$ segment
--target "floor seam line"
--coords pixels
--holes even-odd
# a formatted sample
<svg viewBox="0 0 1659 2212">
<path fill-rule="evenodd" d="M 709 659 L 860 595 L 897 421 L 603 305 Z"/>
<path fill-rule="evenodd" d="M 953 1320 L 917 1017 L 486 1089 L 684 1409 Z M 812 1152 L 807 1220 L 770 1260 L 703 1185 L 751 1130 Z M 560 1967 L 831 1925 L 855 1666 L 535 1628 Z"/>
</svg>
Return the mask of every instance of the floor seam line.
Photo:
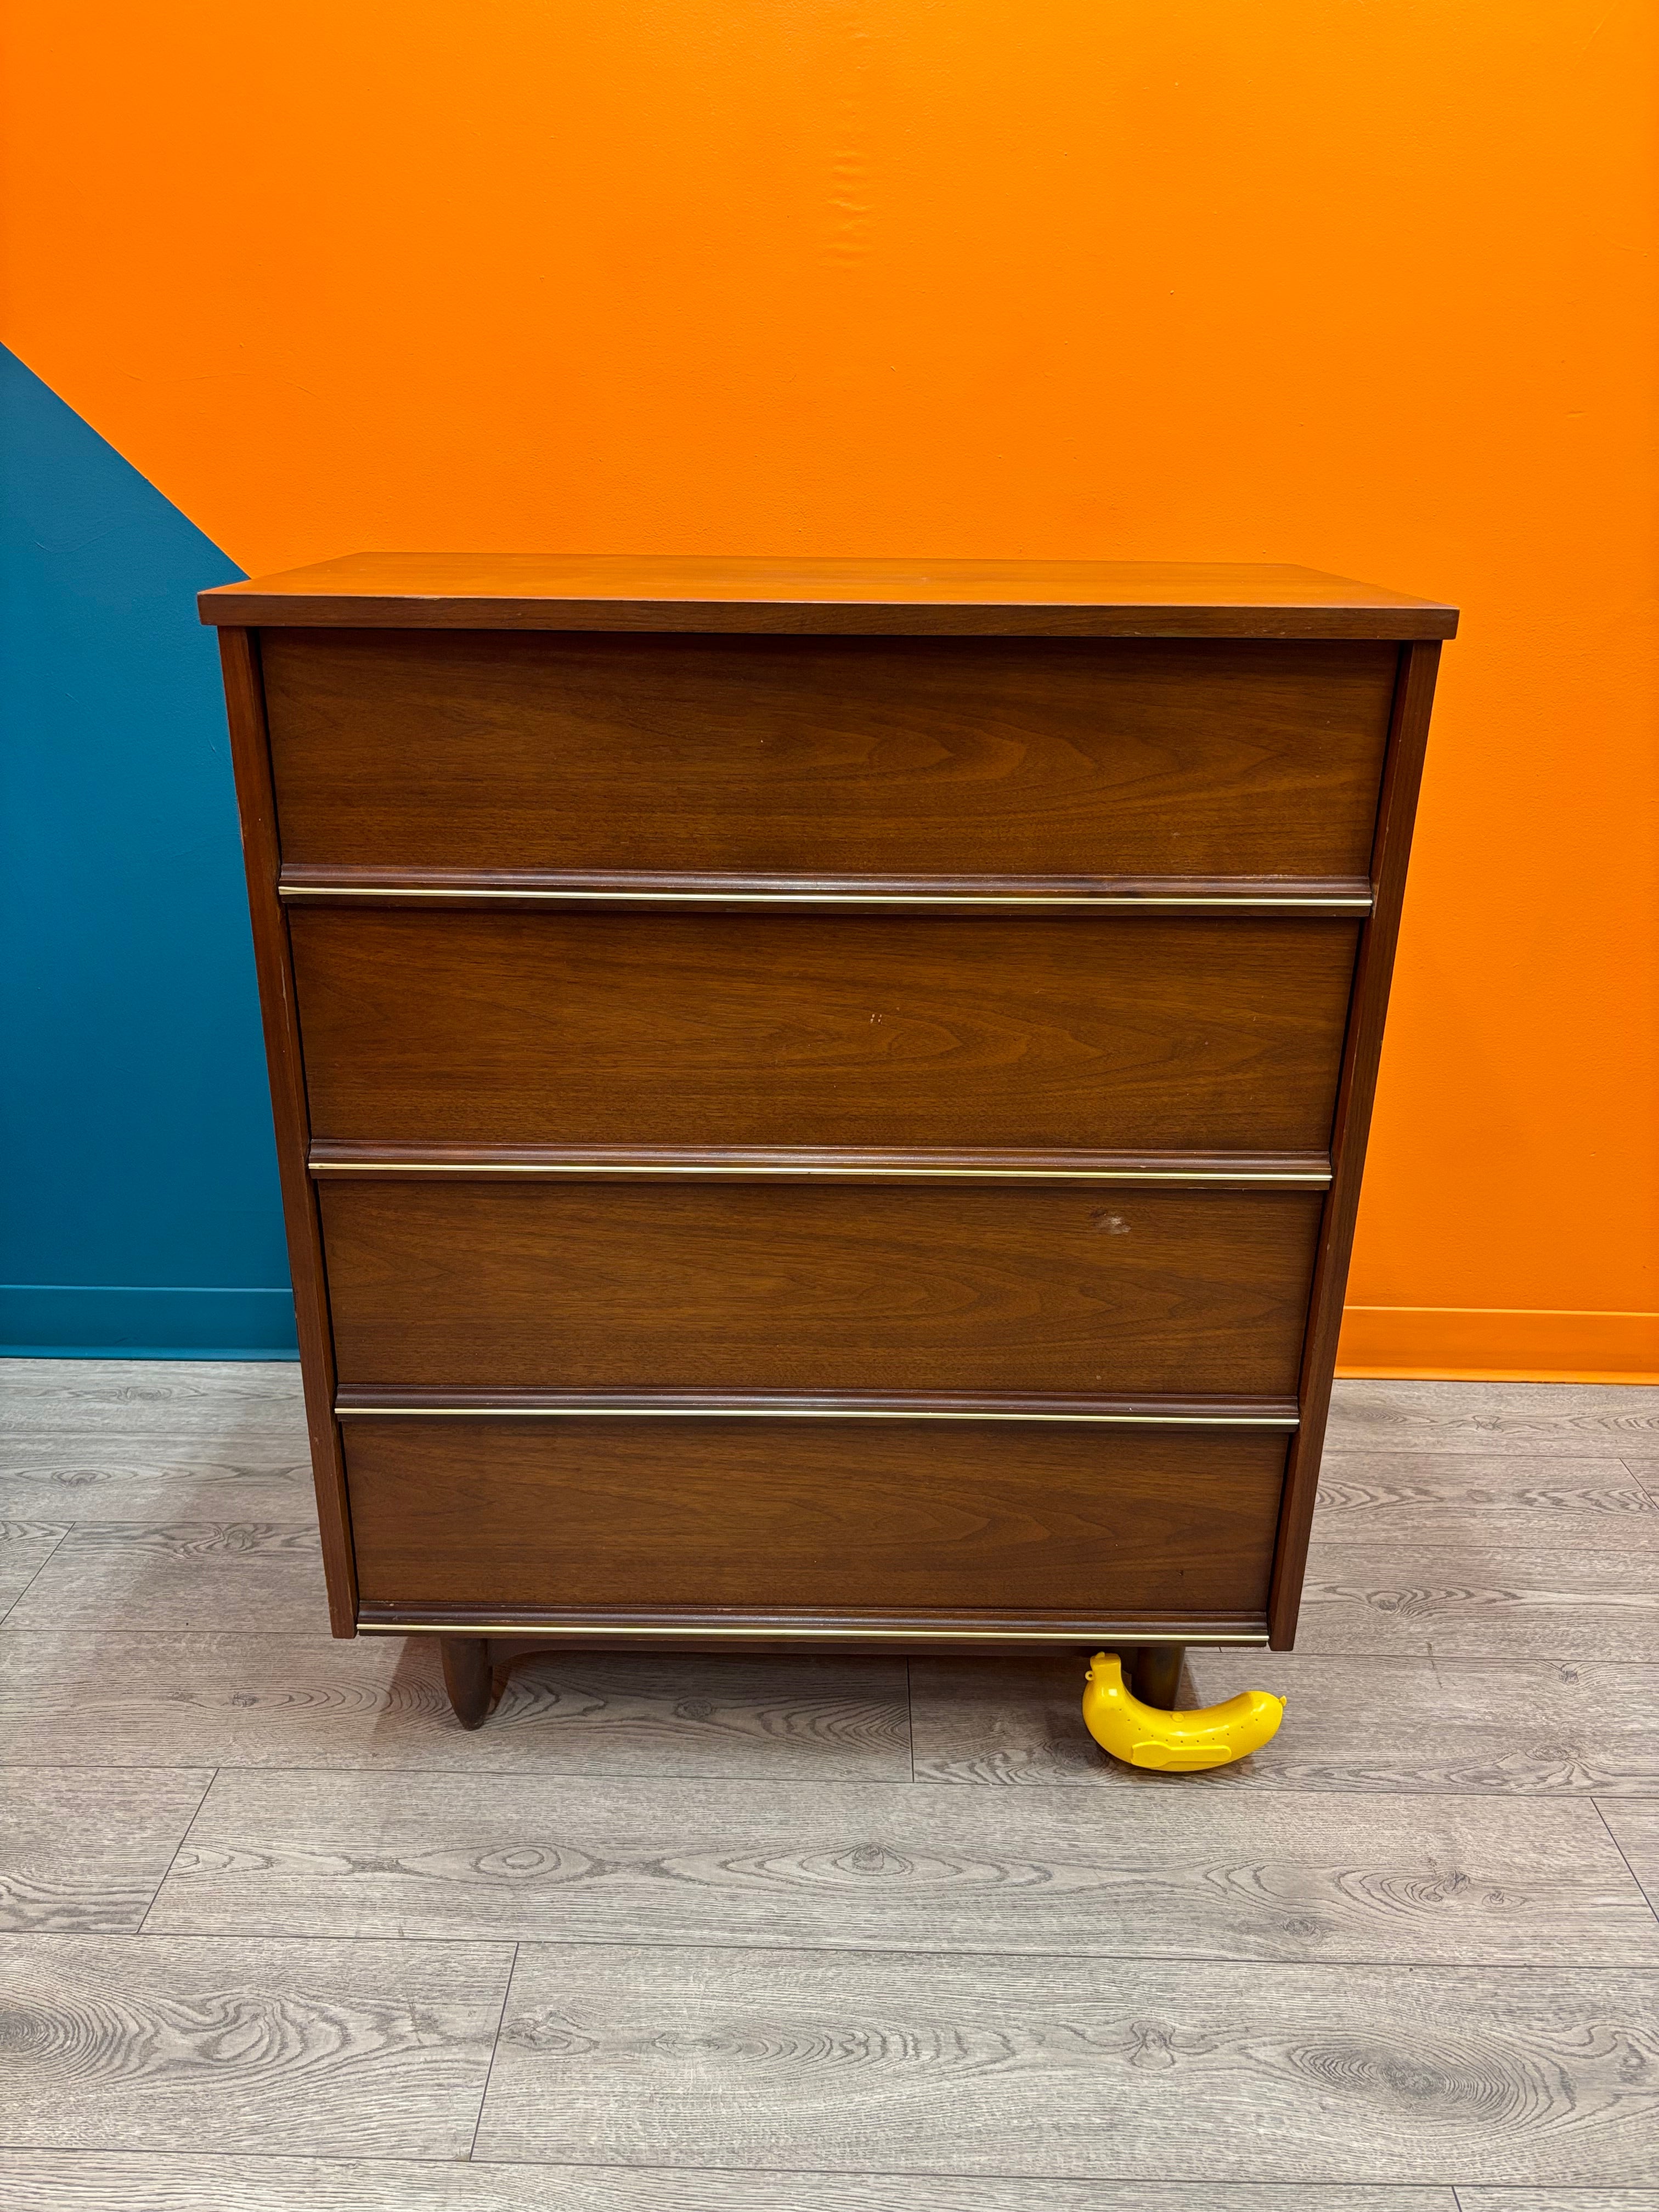
<svg viewBox="0 0 1659 2212">
<path fill-rule="evenodd" d="M 1176 1969 L 1212 1966 L 1272 1972 L 1373 1972 L 1381 1974 L 1659 1975 L 1659 1957 L 1622 1962 L 1565 1963 L 1544 1960 L 1396 1959 L 1363 1955 L 1322 1959 L 1215 1952 L 1094 1952 L 1075 1949 L 1038 1951 L 993 1949 L 908 1948 L 887 1943 L 854 1944 L 736 1942 L 724 1937 L 649 1941 L 611 1936 L 586 1938 L 537 1934 L 446 1935 L 383 1935 L 323 1931 L 240 1934 L 214 1928 L 174 1927 L 151 1932 L 152 1939 L 229 1943 L 404 1943 L 431 1948 L 531 1948 L 548 1951 L 625 1950 L 640 1954 L 707 1953 L 740 1958 L 773 1956 L 854 1960 L 993 1960 L 1013 1965 L 1085 1962 L 1103 1967 L 1134 1965 Z M 19 1942 L 42 1943 L 80 1933 L 71 1929 L 25 1929 L 9 1931 Z M 84 1940 L 131 1941 L 140 1931 L 90 1930 Z"/>
<path fill-rule="evenodd" d="M 642 1954 L 669 1952 L 714 1953 L 735 1958 L 927 1959 L 964 1962 L 979 1959 L 1043 1963 L 1086 1961 L 1099 1965 L 1143 1965 L 1184 1969 L 1212 1966 L 1302 1974 L 1371 1971 L 1380 1973 L 1460 1975 L 1517 1974 L 1590 1976 L 1629 1975 L 1659 1980 L 1659 1960 L 1578 1965 L 1522 1960 L 1391 1960 L 1364 1957 L 1279 1958 L 1261 1954 L 1157 1952 L 1080 1953 L 1073 1949 L 1009 1952 L 980 1947 L 957 1950 L 915 1949 L 880 1943 L 857 1946 L 777 1942 L 739 1943 L 719 1938 L 647 1942 L 622 1936 L 573 1937 L 499 1933 L 481 1936 L 295 1934 L 246 1934 L 199 1929 L 156 1930 L 146 1940 L 252 1944 L 362 1944 L 456 1948 L 470 1947 L 556 1951 L 603 1950 Z M 15 1938 L 45 1948 L 55 1942 L 93 1941 L 115 1944 L 140 1941 L 139 1931 L 15 1930 Z"/>
<path fill-rule="evenodd" d="M 225 1761 L 213 1770 L 218 1775 L 307 1773 L 470 1780 L 481 1783 L 522 1780 L 554 1784 L 638 1782 L 726 1786 L 906 1789 L 909 1784 L 882 1777 L 827 1779 L 810 1776 L 793 1777 L 781 1784 L 767 1776 L 650 1771 L 618 1776 L 614 1770 L 524 1769 L 330 1765 L 295 1766 Z M 1206 1791 L 1230 1802 L 1279 1802 L 1286 1798 L 1409 1799 L 1434 1803 L 1573 1803 L 1604 1795 L 1620 1802 L 1644 1803 L 1659 1799 L 1659 1772 L 1650 1783 L 1632 1790 L 1602 1782 L 1567 1789 L 1451 1790 L 1388 1785 L 1353 1788 L 1298 1789 L 1271 1784 L 1211 1784 Z M 204 1770 L 210 1762 L 188 1756 L 149 1763 L 113 1764 L 107 1757 L 56 1761 L 0 1757 L 0 1773 L 29 1771 L 142 1773 Z M 915 1778 L 918 1787 L 949 1791 L 1070 1791 L 1106 1790 L 1125 1798 L 1137 1785 L 1079 1780 L 1036 1784 L 955 1781 L 923 1772 Z"/>
<path fill-rule="evenodd" d="M 337 1650 L 341 1642 L 391 1645 L 398 1640 L 399 1631 L 378 1632 L 343 1640 L 332 1638 L 325 1627 L 283 1628 L 237 1621 L 183 1626 L 82 1625 L 66 1617 L 60 1624 L 64 1636 L 100 1639 L 234 1636 L 240 1638 L 312 1643 L 322 1650 Z M 1394 1649 L 1316 1651 L 1299 1642 L 1293 1651 L 1273 1652 L 1266 1645 L 1243 1647 L 1194 1642 L 1187 1650 L 1245 1659 L 1312 1658 L 1330 1661 L 1363 1660 L 1369 1665 L 1425 1665 L 1427 1651 Z M 1517 1668 L 1549 1666 L 1559 1662 L 1523 1653 L 1451 1652 L 1437 1648 L 1436 1659 L 1443 1664 L 1513 1673 Z M 1635 1668 L 1659 1670 L 1659 1650 L 1651 1657 L 1597 1656 L 1572 1662 L 1605 1669 Z M 897 1651 L 850 1651 L 805 1645 L 784 1656 L 837 1657 L 849 1661 L 900 1656 Z M 713 1658 L 726 1656 L 709 1644 L 674 1646 L 677 1656 Z M 1069 1657 L 1088 1653 L 1090 1639 L 1081 1638 L 1047 1656 Z M 631 1647 L 582 1655 L 611 1659 L 636 1656 Z M 929 1652 L 917 1656 L 943 1661 L 965 1655 Z M 435 1644 L 435 1635 L 410 1635 L 403 1640 Z M 1548 1552 L 1554 1547 L 1540 1543 L 1530 1548 Z M 1033 1656 L 1016 1652 L 1002 1656 Z"/>
<path fill-rule="evenodd" d="M 199 1799 L 186 1824 L 167 1867 L 134 1933 L 142 1936 L 147 1930 L 148 1923 L 167 1881 L 170 1877 L 197 1822 L 221 1770 L 216 1766 L 212 1771 Z"/>
<path fill-rule="evenodd" d="M 74 1529 L 76 1523 L 71 1521 L 65 1524 L 46 1556 L 28 1579 L 9 1601 L 0 1616 L 0 1632 L 3 1632 L 6 1625 L 29 1593 Z"/>
<path fill-rule="evenodd" d="M 520 1944 L 515 1941 L 504 1983 L 503 1991 L 482 2092 L 466 2159 L 469 2164 L 475 2162 L 477 2144 L 493 2076 L 494 2063 L 499 2049 L 505 2015 L 519 1960 Z"/>
<path fill-rule="evenodd" d="M 1592 1795 L 1590 1801 L 1609 1838 L 1656 1922 L 1659 1923 L 1659 1908 L 1630 1862 L 1617 1836 L 1595 1796 Z"/>
<path fill-rule="evenodd" d="M 700 2174 L 823 2177 L 841 2180 L 1056 2183 L 1067 2185 L 1217 2190 L 1234 2185 L 1148 2172 L 1124 2174 L 1012 2172 L 990 2168 L 959 2169 L 909 2167 L 725 2166 L 703 2162 L 655 2166 L 601 2160 L 538 2160 L 498 2157 L 472 2161 L 410 2152 L 378 2153 L 242 2149 L 233 2151 L 139 2151 L 100 2143 L 68 2145 L 0 2140 L 0 2151 L 27 2153 L 46 2157 L 158 2160 L 180 2163 L 216 2161 L 416 2166 L 453 2172 L 460 2163 L 548 2173 L 602 2172 L 629 2176 L 696 2177 Z M 1310 2178 L 1236 2185 L 1300 2190 L 1364 2189 L 1396 2195 L 1409 2190 L 1443 2190 L 1455 2198 L 1455 2185 L 1440 2181 L 1355 2180 L 1320 2175 Z M 1518 2184 L 1480 2184 L 1484 2188 L 1509 2190 Z M 1644 2186 L 1615 2183 L 1615 2188 Z"/>
</svg>

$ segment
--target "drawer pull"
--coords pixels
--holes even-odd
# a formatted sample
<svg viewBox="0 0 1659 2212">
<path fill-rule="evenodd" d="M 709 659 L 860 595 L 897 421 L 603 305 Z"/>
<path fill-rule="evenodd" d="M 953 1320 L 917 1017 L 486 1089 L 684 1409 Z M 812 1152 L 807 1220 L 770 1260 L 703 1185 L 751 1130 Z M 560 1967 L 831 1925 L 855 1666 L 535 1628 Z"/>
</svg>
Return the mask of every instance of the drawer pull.
<svg viewBox="0 0 1659 2212">
<path fill-rule="evenodd" d="M 1055 1151 L 1033 1154 L 992 1151 L 963 1154 L 875 1152 L 698 1150 L 681 1148 L 416 1147 L 326 1140 L 313 1143 L 307 1165 L 315 1178 L 565 1178 L 579 1180 L 716 1178 L 732 1181 L 852 1182 L 971 1181 L 1135 1184 L 1164 1187 L 1284 1188 L 1324 1188 L 1332 1180 L 1328 1158 L 1301 1154 L 1170 1155 L 1159 1158 Z"/>
<path fill-rule="evenodd" d="M 1249 878 L 1115 879 L 828 878 L 803 880 L 731 876 L 668 878 L 567 878 L 530 872 L 469 875 L 454 872 L 357 872 L 318 867 L 292 867 L 283 872 L 278 891 L 285 903 L 636 908 L 928 908 L 945 911 L 1006 908 L 1306 915 L 1365 915 L 1373 905 L 1370 883 L 1354 878 L 1322 881 Z"/>
<path fill-rule="evenodd" d="M 991 1628 L 958 1625 L 876 1624 L 815 1620 L 804 1626 L 762 1617 L 734 1624 L 687 1621 L 614 1623 L 595 1613 L 563 1621 L 527 1613 L 509 1620 L 461 1613 L 449 1618 L 425 1618 L 364 1607 L 356 1623 L 360 1634 L 478 1636 L 550 1642 L 565 1638 L 600 1644 L 664 1641 L 692 1646 L 708 1641 L 738 1640 L 751 1644 L 776 1641 L 982 1644 L 1013 1646 L 1050 1644 L 1075 1649 L 1103 1639 L 1145 1645 L 1206 1646 L 1265 1650 L 1269 1643 L 1266 1627 L 1195 1620 L 1169 1631 L 1153 1632 L 1133 1622 L 1103 1625 L 1091 1621 L 1049 1628 L 1021 1623 Z"/>
<path fill-rule="evenodd" d="M 1294 1431 L 1299 1422 L 1296 1405 L 1279 1401 L 1118 1401 L 1054 1397 L 997 1401 L 917 1393 L 908 1395 L 849 1393 L 809 1397 L 775 1394 L 683 1393 L 649 1395 L 544 1391 L 382 1392 L 358 1385 L 337 1392 L 336 1408 L 337 1419 L 510 1419 L 564 1418 L 766 1419 L 1048 1422 L 1183 1429 L 1212 1428 Z"/>
</svg>

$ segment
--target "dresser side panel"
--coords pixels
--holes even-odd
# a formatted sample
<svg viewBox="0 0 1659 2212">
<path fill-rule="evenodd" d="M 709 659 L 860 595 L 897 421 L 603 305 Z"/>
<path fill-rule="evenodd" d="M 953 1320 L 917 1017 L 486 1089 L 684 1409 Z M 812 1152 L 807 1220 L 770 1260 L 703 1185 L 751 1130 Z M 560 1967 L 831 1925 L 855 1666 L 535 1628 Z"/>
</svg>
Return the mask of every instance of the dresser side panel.
<svg viewBox="0 0 1659 2212">
<path fill-rule="evenodd" d="M 287 921 L 277 891 L 282 852 L 265 724 L 257 635 L 228 626 L 220 630 L 221 653 L 266 1053 L 309 1437 L 332 1632 L 345 1638 L 356 1633 L 357 1593 L 343 1456 L 334 1407 L 336 1377 L 319 1223 L 314 1190 L 307 1169 L 310 1127 Z"/>
<path fill-rule="evenodd" d="M 1392 976 L 1401 923 L 1412 836 L 1425 760 L 1441 647 L 1437 641 L 1403 647 L 1378 812 L 1372 869 L 1374 909 L 1362 933 L 1332 1137 L 1333 1181 L 1325 1200 L 1300 1390 L 1301 1422 L 1289 1457 L 1269 1609 L 1273 1647 L 1288 1649 L 1294 1642 Z"/>
</svg>

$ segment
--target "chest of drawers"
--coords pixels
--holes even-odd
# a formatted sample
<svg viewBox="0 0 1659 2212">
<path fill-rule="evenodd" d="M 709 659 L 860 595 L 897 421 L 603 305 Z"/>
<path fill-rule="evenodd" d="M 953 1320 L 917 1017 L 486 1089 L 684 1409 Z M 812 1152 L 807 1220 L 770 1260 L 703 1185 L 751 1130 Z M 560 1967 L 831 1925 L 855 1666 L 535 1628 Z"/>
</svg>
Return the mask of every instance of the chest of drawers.
<svg viewBox="0 0 1659 2212">
<path fill-rule="evenodd" d="M 459 1712 L 482 1718 L 492 1662 L 547 1643 L 1016 1649 L 1291 1642 L 1437 664 L 1453 610 L 1304 570 L 1062 564 L 703 562 L 362 556 L 203 595 L 221 635 L 333 1629 L 441 1635 Z"/>
</svg>

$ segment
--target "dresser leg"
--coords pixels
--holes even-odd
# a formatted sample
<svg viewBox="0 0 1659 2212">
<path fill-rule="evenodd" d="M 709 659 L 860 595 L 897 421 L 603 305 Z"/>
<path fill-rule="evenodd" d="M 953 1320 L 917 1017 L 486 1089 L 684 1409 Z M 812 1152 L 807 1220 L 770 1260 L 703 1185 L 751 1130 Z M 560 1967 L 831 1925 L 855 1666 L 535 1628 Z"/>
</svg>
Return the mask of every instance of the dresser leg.
<svg viewBox="0 0 1659 2212">
<path fill-rule="evenodd" d="M 1135 1652 L 1133 1670 L 1133 1693 L 1146 1705 L 1168 1711 L 1176 1709 L 1186 1647 L 1177 1645 L 1139 1646 Z"/>
<path fill-rule="evenodd" d="M 444 1682 L 458 1721 L 465 1729 L 476 1729 L 483 1724 L 489 1708 L 492 1684 L 492 1670 L 486 1638 L 444 1635 L 441 1639 Z"/>
</svg>

